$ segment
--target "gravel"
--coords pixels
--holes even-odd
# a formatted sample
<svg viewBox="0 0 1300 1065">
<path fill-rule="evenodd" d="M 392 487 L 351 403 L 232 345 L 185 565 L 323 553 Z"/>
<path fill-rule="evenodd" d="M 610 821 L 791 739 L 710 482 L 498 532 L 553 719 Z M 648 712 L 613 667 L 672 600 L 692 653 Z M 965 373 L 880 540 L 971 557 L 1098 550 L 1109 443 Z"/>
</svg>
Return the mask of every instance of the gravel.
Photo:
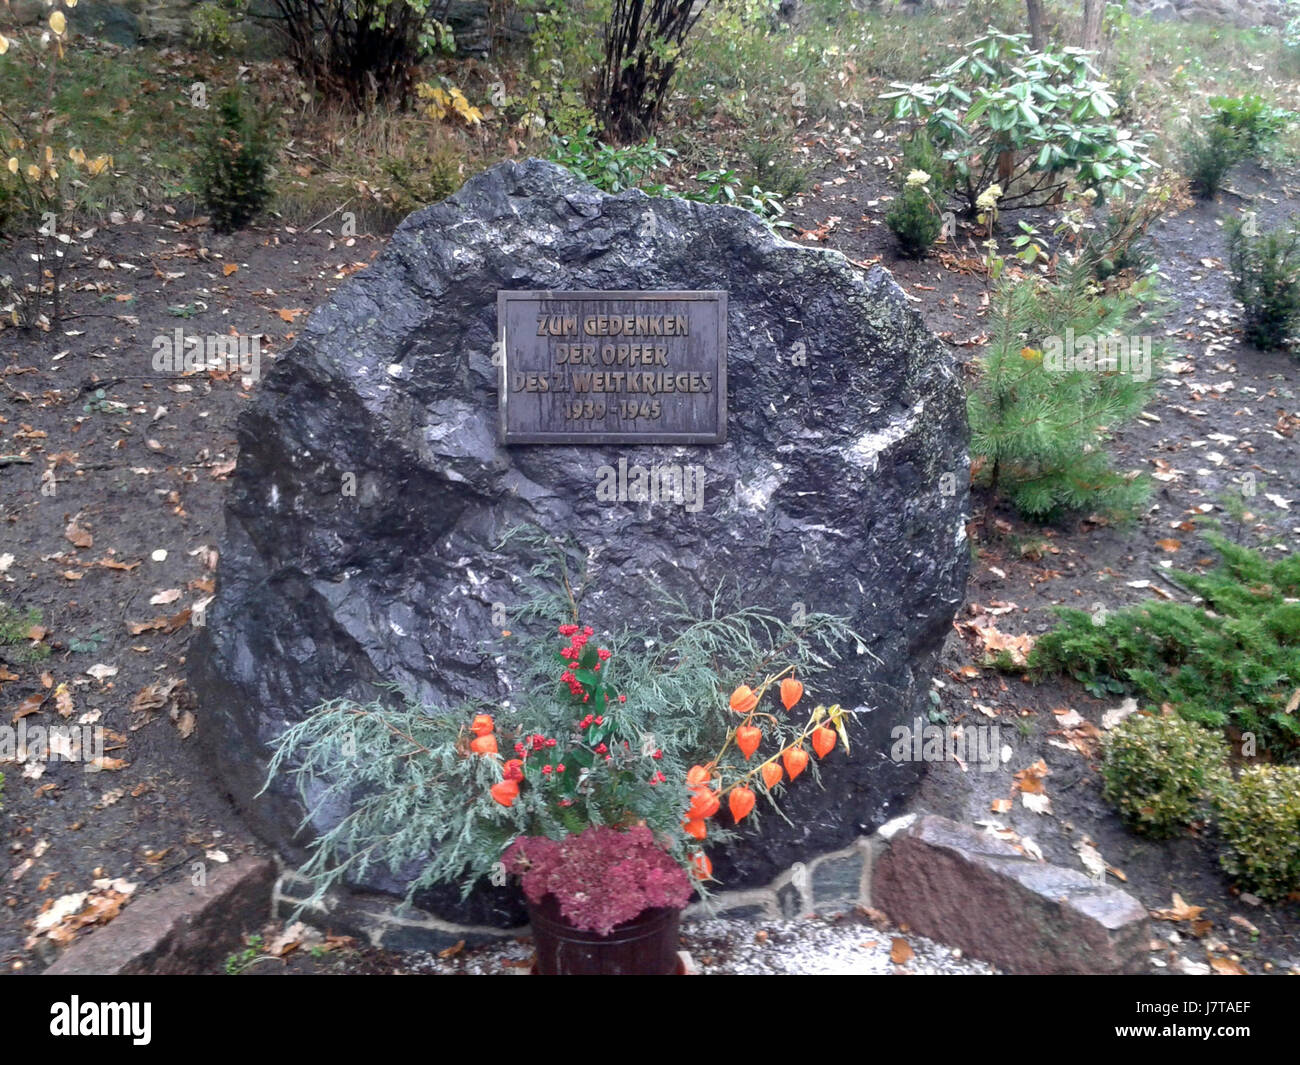
<svg viewBox="0 0 1300 1065">
<path fill-rule="evenodd" d="M 701 975 L 859 975 L 898 974 L 997 975 L 997 970 L 988 963 L 962 957 L 961 952 L 910 933 L 883 931 L 860 915 L 846 915 L 834 918 L 815 917 L 802 920 L 771 920 L 704 918 L 683 922 L 682 945 Z M 528 972 L 533 954 L 530 940 L 518 939 L 507 943 L 463 950 L 447 957 L 424 954 L 408 956 L 409 971 L 420 973 L 477 975 Z M 903 959 L 896 965 L 890 954 Z"/>
</svg>

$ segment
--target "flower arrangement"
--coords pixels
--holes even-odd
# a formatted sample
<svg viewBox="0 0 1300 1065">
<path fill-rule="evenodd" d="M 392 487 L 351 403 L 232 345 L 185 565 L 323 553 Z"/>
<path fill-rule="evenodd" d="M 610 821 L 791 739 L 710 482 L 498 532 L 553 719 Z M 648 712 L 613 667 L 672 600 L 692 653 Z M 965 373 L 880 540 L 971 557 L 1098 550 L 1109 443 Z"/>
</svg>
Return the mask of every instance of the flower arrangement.
<svg viewBox="0 0 1300 1065">
<path fill-rule="evenodd" d="M 535 642 L 504 633 L 503 658 L 515 657 L 521 684 L 496 705 L 470 704 L 448 711 L 432 710 L 404 697 L 364 705 L 342 699 L 325 704 L 279 738 L 269 772 L 294 777 L 310 819 L 324 810 L 348 812 L 317 839 L 301 874 L 314 882 L 318 899 L 339 879 L 359 880 L 373 863 L 420 873 L 410 882 L 410 893 L 439 882 L 460 882 L 466 893 L 485 876 L 498 885 L 517 874 L 530 901 L 554 894 L 568 920 L 600 932 L 634 916 L 633 907 L 684 906 L 693 889 L 706 896 L 713 871 L 704 844 L 728 841 L 746 819 L 757 820 L 760 798 L 774 809 L 780 793 L 842 742 L 848 750 L 847 711 L 836 705 L 795 713 L 805 694 L 803 680 L 831 667 L 846 641 L 860 642 L 841 618 L 809 614 L 798 627 L 751 608 L 689 622 L 669 641 L 626 632 L 599 643 L 594 628 L 577 623 L 575 608 L 549 638 Z"/>
</svg>

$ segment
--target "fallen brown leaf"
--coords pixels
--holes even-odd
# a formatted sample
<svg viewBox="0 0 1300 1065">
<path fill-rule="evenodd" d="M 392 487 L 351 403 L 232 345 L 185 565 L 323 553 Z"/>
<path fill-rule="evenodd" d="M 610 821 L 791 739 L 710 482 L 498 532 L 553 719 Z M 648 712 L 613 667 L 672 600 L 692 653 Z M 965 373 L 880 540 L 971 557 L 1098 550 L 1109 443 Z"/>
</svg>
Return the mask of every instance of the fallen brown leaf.
<svg viewBox="0 0 1300 1065">
<path fill-rule="evenodd" d="M 890 956 L 891 960 L 894 964 L 901 965 L 905 964 L 914 958 L 914 952 L 906 940 L 900 937 L 892 937 Z"/>
<path fill-rule="evenodd" d="M 1181 896 L 1175 892 L 1172 896 L 1172 907 L 1165 909 L 1151 910 L 1151 914 L 1155 919 L 1178 922 L 1198 920 L 1205 911 L 1205 907 L 1191 905 L 1185 902 Z"/>
<path fill-rule="evenodd" d="M 79 526 L 75 517 L 65 528 L 64 536 L 77 548 L 90 548 L 93 544 L 93 536 L 89 531 Z"/>
</svg>

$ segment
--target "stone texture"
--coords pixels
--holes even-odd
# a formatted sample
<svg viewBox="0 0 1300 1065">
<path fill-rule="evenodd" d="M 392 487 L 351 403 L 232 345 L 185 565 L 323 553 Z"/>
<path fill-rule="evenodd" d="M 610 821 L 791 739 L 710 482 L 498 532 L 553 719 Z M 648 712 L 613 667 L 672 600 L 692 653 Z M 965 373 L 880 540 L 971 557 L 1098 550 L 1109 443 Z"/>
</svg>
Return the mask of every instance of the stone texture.
<svg viewBox="0 0 1300 1065">
<path fill-rule="evenodd" d="M 1218 23 L 1241 27 L 1260 26 L 1279 27 L 1287 21 L 1288 15 L 1286 0 L 1129 0 L 1129 12 L 1135 15 L 1144 15 L 1160 21 L 1172 21 L 1176 20 Z"/>
<path fill-rule="evenodd" d="M 208 864 L 207 885 L 195 888 L 188 879 L 169 884 L 156 891 L 131 900 L 114 920 L 72 943 L 46 971 L 45 975 L 188 974 L 219 971 L 227 957 L 243 947 L 242 933 L 260 928 L 270 916 L 276 865 L 269 859 L 247 856 L 225 865 Z"/>
<path fill-rule="evenodd" d="M 803 892 L 792 883 L 787 883 L 776 891 L 777 905 L 780 915 L 787 919 L 792 919 L 806 916 L 812 912 L 812 908 Z"/>
<path fill-rule="evenodd" d="M 455 925 L 424 913 L 397 905 L 391 897 L 355 892 L 330 892 L 323 901 L 306 905 L 312 893 L 309 883 L 287 872 L 276 885 L 273 897 L 275 918 L 286 922 L 300 920 L 326 933 L 348 935 L 373 946 L 398 951 L 423 951 L 435 953 L 462 942 L 471 947 L 498 942 L 505 936 L 525 934 L 528 929 L 521 927 L 503 931 L 497 928 Z"/>
<path fill-rule="evenodd" d="M 926 330 L 886 270 L 861 273 L 838 253 L 787 243 L 742 210 L 628 193 L 608 197 L 555 165 L 533 160 L 494 166 L 447 200 L 408 217 L 382 255 L 311 316 L 293 347 L 277 360 L 239 426 L 240 457 L 228 501 L 216 600 L 191 659 L 206 721 L 202 739 L 229 791 L 256 830 L 294 860 L 301 857 L 300 809 L 282 785 L 254 800 L 265 779 L 266 743 L 327 697 L 373 698 L 376 682 L 397 682 L 437 707 L 471 696 L 499 699 L 506 688 L 481 644 L 495 634 L 491 604 L 518 605 L 539 549 L 497 546 L 507 529 L 529 524 L 573 538 L 590 575 L 583 618 L 594 625 L 656 627 L 655 585 L 699 608 L 721 583 L 728 598 L 789 616 L 795 605 L 848 616 L 866 647 L 840 664 L 817 698 L 864 709 L 851 728 L 852 758 L 837 753 L 821 765 L 824 782 L 792 788 L 784 806 L 794 826 L 772 816 L 711 856 L 725 890 L 764 884 L 798 860 L 844 847 L 880 822 L 913 788 L 921 767 L 888 759 L 890 726 L 919 712 L 932 663 L 965 590 L 968 463 L 964 398 L 952 357 Z M 497 370 L 491 361 L 498 289 L 720 289 L 729 291 L 729 437 L 723 445 L 693 447 L 497 446 Z M 689 463 L 706 471 L 702 510 L 596 501 L 596 469 L 630 464 Z M 451 886 L 419 897 L 421 907 L 466 924 L 518 925 L 517 894 L 484 890 L 462 905 Z M 404 880 L 375 874 L 365 887 L 401 894 Z M 356 497 L 339 492 L 343 473 L 356 475 Z M 804 344 L 807 366 L 790 365 L 797 344 Z"/>
<path fill-rule="evenodd" d="M 812 897 L 815 910 L 820 913 L 829 912 L 835 909 L 851 909 L 861 901 L 866 852 L 864 847 L 855 846 L 848 854 L 829 856 L 818 861 L 812 867 L 810 876 Z"/>
<path fill-rule="evenodd" d="M 940 817 L 926 815 L 898 833 L 875 865 L 871 894 L 873 903 L 899 924 L 1014 973 L 1027 974 L 1145 972 L 1150 930 L 1146 908 L 1124 891 L 1092 881 L 1082 873 L 1027 858 L 1010 843 Z"/>
</svg>

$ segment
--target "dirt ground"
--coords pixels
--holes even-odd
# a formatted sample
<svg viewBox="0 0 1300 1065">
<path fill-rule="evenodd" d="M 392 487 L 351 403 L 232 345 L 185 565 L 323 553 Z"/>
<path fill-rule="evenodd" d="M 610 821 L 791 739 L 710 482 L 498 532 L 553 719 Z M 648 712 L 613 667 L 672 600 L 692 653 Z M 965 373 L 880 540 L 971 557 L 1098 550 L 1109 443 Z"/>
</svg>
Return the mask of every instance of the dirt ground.
<svg viewBox="0 0 1300 1065">
<path fill-rule="evenodd" d="M 211 596 L 225 479 L 235 463 L 233 423 L 256 384 L 225 373 L 158 373 L 152 367 L 155 339 L 183 333 L 258 335 L 264 364 L 286 348 L 305 315 L 383 246 L 380 237 L 339 238 L 267 225 L 219 239 L 198 220 L 162 208 L 98 228 L 84 240 L 68 269 L 67 317 L 50 334 L 0 331 L 0 601 L 41 613 L 28 644 L 0 649 L 0 708 L 6 724 L 103 724 L 111 739 L 95 774 L 74 763 L 6 764 L 0 831 L 0 963 L 9 971 L 39 971 L 77 931 L 77 920 L 34 926 L 66 896 L 88 891 L 103 921 L 129 900 L 121 878 L 141 891 L 256 847 L 197 757 L 192 732 L 203 727 L 202 695 L 185 689 L 185 652 Z M 1118 606 L 1180 593 L 1163 572 L 1210 562 L 1198 519 L 1224 515 L 1219 502 L 1244 472 L 1258 478 L 1254 523 L 1227 533 L 1249 542 L 1266 533 L 1300 546 L 1300 362 L 1242 345 L 1224 270 L 1223 217 L 1255 208 L 1263 225 L 1300 210 L 1300 176 L 1243 168 L 1215 202 L 1194 205 L 1159 222 L 1151 233 L 1170 303 L 1165 325 L 1177 353 L 1149 416 L 1117 434 L 1118 465 L 1157 475 L 1147 510 L 1127 528 L 1091 517 L 1041 529 L 996 509 L 977 527 L 979 553 L 965 604 L 945 654 L 940 706 L 949 724 L 995 723 L 1013 755 L 998 773 L 932 766 L 915 806 L 996 827 L 1039 848 L 1047 860 L 1082 869 L 1077 843 L 1091 840 L 1112 871 L 1106 875 L 1154 910 L 1171 908 L 1174 894 L 1205 911 L 1195 920 L 1155 923 L 1159 936 L 1178 940 L 1153 956 L 1178 972 L 1228 957 L 1252 972 L 1300 968 L 1298 906 L 1252 907 L 1217 868 L 1213 840 L 1199 836 L 1153 845 L 1127 833 L 1101 799 L 1095 763 L 1061 734 L 1070 709 L 1093 724 L 1120 700 L 1097 701 L 1071 683 L 1032 685 L 980 669 L 981 644 L 967 623 L 982 616 L 1004 633 L 1040 633 L 1051 625 L 1053 604 Z M 839 249 L 856 262 L 888 265 L 929 325 L 969 363 L 984 332 L 978 237 L 965 230 L 945 249 L 919 263 L 897 259 L 882 219 L 892 182 L 877 143 L 848 160 L 823 150 L 816 185 L 790 208 L 795 240 Z M 1007 812 L 992 813 L 995 800 L 1012 798 L 1012 775 L 1044 760 L 1051 813 L 1035 813 L 1015 801 Z M 304 970 L 391 971 L 401 963 L 370 953 L 345 953 Z"/>
<path fill-rule="evenodd" d="M 1053 626 L 1053 605 L 1113 610 L 1158 596 L 1188 598 L 1165 574 L 1169 568 L 1205 570 L 1215 555 L 1199 534 L 1217 523 L 1228 537 L 1253 546 L 1272 536 L 1294 551 L 1300 542 L 1300 363 L 1284 354 L 1258 352 L 1242 342 L 1226 273 L 1223 218 L 1254 209 L 1263 228 L 1300 211 L 1300 176 L 1244 166 L 1214 202 L 1198 202 L 1155 223 L 1149 239 L 1159 265 L 1171 366 L 1144 418 L 1116 433 L 1116 467 L 1153 474 L 1152 495 L 1139 521 L 1119 526 L 1094 516 L 1046 527 L 1028 525 L 975 495 L 979 553 L 956 630 L 944 651 L 941 706 L 947 724 L 997 724 L 1001 740 L 1013 748 L 1011 759 L 995 774 L 949 762 L 932 765 L 912 807 L 1003 830 L 1009 838 L 1030 840 L 1053 863 L 1084 870 L 1077 846 L 1092 844 L 1108 866 L 1107 880 L 1134 894 L 1152 911 L 1177 911 L 1173 895 L 1205 912 L 1154 925 L 1157 935 L 1177 940 L 1153 956 L 1180 972 L 1230 957 L 1251 972 L 1300 970 L 1300 909 L 1294 901 L 1273 908 L 1245 903 L 1218 866 L 1216 844 L 1209 832 L 1159 844 L 1127 832 L 1102 799 L 1095 758 L 1085 757 L 1065 734 L 1071 710 L 1095 726 L 1122 699 L 1097 700 L 1070 681 L 1033 684 L 978 668 L 984 646 L 966 623 L 991 618 L 1000 632 L 1037 635 Z M 963 342 L 984 332 L 978 310 L 984 277 L 950 265 L 981 257 L 980 235 L 960 236 L 950 251 L 919 263 L 897 258 L 878 203 L 891 191 L 874 166 L 858 176 L 839 165 L 822 171 L 819 193 L 793 214 L 799 229 L 817 231 L 838 215 L 826 242 L 857 261 L 880 261 L 890 269 L 928 323 L 968 362 L 981 348 Z M 1044 760 L 1051 814 L 1032 813 L 1012 792 L 1013 775 Z M 1238 527 L 1220 503 L 1241 490 L 1240 478 L 1254 475 L 1257 494 L 1247 502 L 1256 520 Z M 993 813 L 994 801 L 1014 799 L 1008 812 Z"/>
</svg>

